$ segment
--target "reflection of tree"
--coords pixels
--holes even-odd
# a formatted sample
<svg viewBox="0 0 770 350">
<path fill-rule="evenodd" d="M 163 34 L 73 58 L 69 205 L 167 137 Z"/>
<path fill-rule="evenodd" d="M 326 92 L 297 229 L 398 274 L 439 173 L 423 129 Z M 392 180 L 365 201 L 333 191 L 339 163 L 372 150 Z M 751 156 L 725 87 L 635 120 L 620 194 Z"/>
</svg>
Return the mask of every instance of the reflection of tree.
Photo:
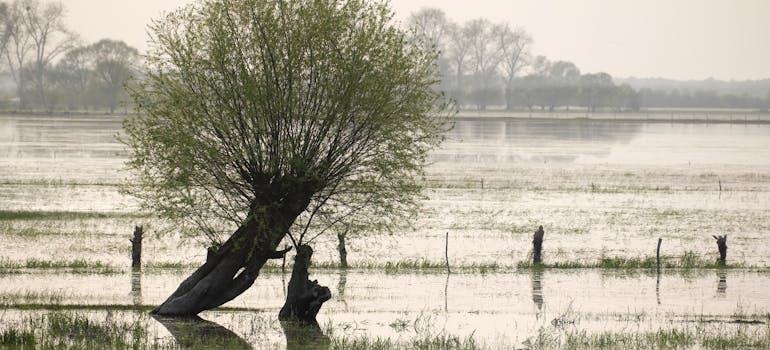
<svg viewBox="0 0 770 350">
<path fill-rule="evenodd" d="M 315 350 L 328 349 L 330 346 L 330 339 L 325 335 L 323 333 L 318 323 L 310 323 L 310 324 L 291 321 L 279 321 L 284 332 L 287 342 L 286 350 L 301 350 L 308 349 Z"/>
<path fill-rule="evenodd" d="M 718 271 L 717 273 L 718 277 L 717 292 L 717 296 L 720 297 L 724 298 L 726 295 L 727 283 L 726 279 L 727 275 L 726 271 Z"/>
<path fill-rule="evenodd" d="M 657 272 L 656 285 L 656 294 L 657 304 L 660 305 L 661 305 L 660 292 L 660 270 L 659 268 Z"/>
<path fill-rule="evenodd" d="M 582 156 L 607 156 L 616 144 L 629 144 L 642 129 L 643 123 L 629 122 L 582 120 L 529 120 L 525 119 L 497 120 L 457 119 L 453 128 L 447 135 L 447 139 L 440 152 L 434 152 L 431 156 L 431 161 L 478 161 L 515 162 L 528 159 L 532 160 L 554 162 L 571 162 Z M 577 143 L 578 147 L 568 149 L 560 148 L 554 152 L 544 152 L 540 150 L 530 155 L 532 159 L 521 153 L 533 147 L 533 141 L 543 145 L 556 144 L 560 145 L 566 142 Z M 474 153 L 469 153 L 468 145 L 477 146 L 471 148 Z M 580 147 L 580 145 L 591 145 L 588 147 Z"/>
<path fill-rule="evenodd" d="M 539 318 L 542 312 L 544 302 L 542 286 L 542 270 L 538 269 L 533 269 L 531 274 L 532 294 L 532 299 L 534 303 L 537 308 L 536 318 L 540 319 Z"/>
<path fill-rule="evenodd" d="M 184 349 L 193 348 L 197 349 L 202 348 L 231 349 L 253 349 L 253 347 L 242 338 L 230 330 L 216 323 L 201 318 L 196 316 L 190 317 L 165 317 L 154 314 L 151 316 L 164 326 L 171 334 L 175 339 L 179 347 Z"/>
<path fill-rule="evenodd" d="M 345 306 L 346 312 L 347 310 L 347 303 L 345 299 L 345 292 L 347 280 L 347 273 L 348 273 L 347 269 L 341 269 L 340 272 L 337 288 L 337 297 L 336 299 L 344 304 Z"/>
<path fill-rule="evenodd" d="M 130 294 L 133 300 L 133 304 L 137 306 L 142 305 L 143 301 L 142 297 L 141 284 L 141 269 L 132 269 L 131 276 L 131 290 Z"/>
</svg>

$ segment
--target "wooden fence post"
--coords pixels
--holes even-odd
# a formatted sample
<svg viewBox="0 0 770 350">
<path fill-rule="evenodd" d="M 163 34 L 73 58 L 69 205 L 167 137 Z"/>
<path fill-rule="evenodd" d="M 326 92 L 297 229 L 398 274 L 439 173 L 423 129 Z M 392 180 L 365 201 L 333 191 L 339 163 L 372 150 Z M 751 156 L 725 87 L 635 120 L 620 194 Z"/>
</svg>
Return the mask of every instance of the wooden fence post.
<svg viewBox="0 0 770 350">
<path fill-rule="evenodd" d="M 449 236 L 447 231 L 446 233 L 445 244 L 445 255 L 447 272 L 448 274 L 451 273 L 448 256 L 448 240 Z"/>
<path fill-rule="evenodd" d="M 542 246 L 544 235 L 543 225 L 540 225 L 538 230 L 534 233 L 533 242 L 533 264 L 541 264 L 541 256 Z"/>
<path fill-rule="evenodd" d="M 658 274 L 660 273 L 661 268 L 660 255 L 660 251 L 662 240 L 662 238 L 659 238 L 658 241 L 656 253 L 656 259 Z"/>
</svg>

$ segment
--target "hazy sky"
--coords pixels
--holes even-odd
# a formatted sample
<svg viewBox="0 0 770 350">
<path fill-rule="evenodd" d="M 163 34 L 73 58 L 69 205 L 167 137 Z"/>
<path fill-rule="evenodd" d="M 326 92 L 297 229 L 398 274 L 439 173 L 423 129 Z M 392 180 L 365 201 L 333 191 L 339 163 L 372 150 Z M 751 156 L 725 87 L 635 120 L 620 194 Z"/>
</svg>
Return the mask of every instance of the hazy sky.
<svg viewBox="0 0 770 350">
<path fill-rule="evenodd" d="M 437 7 L 443 9 L 450 19 L 459 22 L 480 17 L 524 27 L 534 38 L 534 52 L 555 60 L 569 60 L 574 62 L 585 72 L 605 71 L 616 77 L 662 77 L 680 79 L 753 79 L 770 78 L 770 0 L 472 0 L 390 0 L 398 18 L 405 19 L 411 13 L 423 7 Z M 151 18 L 157 18 L 162 11 L 167 11 L 195 0 L 61 0 L 68 9 L 69 24 L 89 42 L 106 37 L 120 39 L 140 49 L 146 48 L 146 27 Z"/>
</svg>

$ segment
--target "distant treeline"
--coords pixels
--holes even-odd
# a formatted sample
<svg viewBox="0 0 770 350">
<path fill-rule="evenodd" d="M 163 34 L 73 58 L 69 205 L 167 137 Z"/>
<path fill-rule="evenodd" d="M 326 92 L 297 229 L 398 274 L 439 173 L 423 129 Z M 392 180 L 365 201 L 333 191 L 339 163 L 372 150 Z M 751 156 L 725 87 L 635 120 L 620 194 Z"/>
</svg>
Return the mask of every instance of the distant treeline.
<svg viewBox="0 0 770 350">
<path fill-rule="evenodd" d="M 458 103 L 461 108 L 554 109 L 584 108 L 590 110 L 634 111 L 645 108 L 721 108 L 770 109 L 770 80 L 739 82 L 722 82 L 713 80 L 685 82 L 659 79 L 615 79 L 606 73 L 583 73 L 573 62 L 548 60 L 531 52 L 532 36 L 523 29 L 511 27 L 508 23 L 493 23 L 486 19 L 477 19 L 462 23 L 450 22 L 442 10 L 426 8 L 412 14 L 407 22 L 413 34 L 412 39 L 428 48 L 437 48 L 442 81 L 436 88 Z M 129 109 L 125 85 L 136 73 L 142 58 L 137 50 L 121 41 L 104 39 L 92 44 L 84 43 L 64 24 L 65 8 L 61 3 L 36 0 L 0 1 L 0 109 L 11 110 L 83 111 L 100 110 L 113 112 L 122 105 Z"/>
<path fill-rule="evenodd" d="M 121 41 L 104 39 L 92 44 L 83 44 L 78 35 L 65 26 L 65 7 L 59 2 L 44 3 L 38 0 L 16 0 L 12 2 L 0 1 L 0 98 L 0 108 L 20 110 L 75 110 L 84 111 L 99 109 L 114 112 L 126 98 L 124 86 L 140 62 L 139 51 Z"/>
<path fill-rule="evenodd" d="M 486 19 L 477 19 L 462 23 L 456 23 L 449 20 L 441 9 L 425 8 L 411 15 L 407 22 L 414 40 L 428 48 L 435 48 L 439 54 L 439 69 L 443 79 L 437 88 L 464 108 L 485 109 L 492 106 L 510 109 L 548 109 L 581 107 L 591 111 L 604 110 L 622 111 L 627 110 L 635 111 L 644 108 L 731 108 L 770 109 L 770 80 L 751 82 L 719 82 L 710 80 L 700 83 L 665 80 L 651 81 L 627 79 L 619 84 L 608 73 L 582 73 L 574 63 L 565 61 L 550 61 L 546 57 L 533 55 L 531 51 L 532 36 L 521 28 L 512 28 L 508 23 L 493 23 Z M 660 87 L 654 88 L 644 87 L 644 83 L 658 82 Z"/>
</svg>

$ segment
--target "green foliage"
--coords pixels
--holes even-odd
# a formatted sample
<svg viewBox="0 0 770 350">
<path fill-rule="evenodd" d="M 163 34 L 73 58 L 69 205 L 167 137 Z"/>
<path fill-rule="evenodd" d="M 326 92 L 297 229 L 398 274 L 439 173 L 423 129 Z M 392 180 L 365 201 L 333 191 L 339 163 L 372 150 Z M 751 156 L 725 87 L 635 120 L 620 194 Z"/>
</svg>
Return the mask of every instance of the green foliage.
<svg viewBox="0 0 770 350">
<path fill-rule="evenodd" d="M 151 26 L 152 48 L 147 56 L 146 78 L 130 93 L 140 115 L 125 121 L 126 143 L 132 150 L 129 165 L 136 175 L 125 190 L 143 200 L 145 207 L 173 221 L 178 228 L 216 242 L 251 215 L 255 207 L 295 201 L 308 210 L 294 223 L 301 242 L 312 223 L 319 233 L 326 227 L 347 222 L 377 228 L 392 227 L 406 221 L 399 218 L 414 212 L 420 188 L 416 181 L 422 170 L 426 153 L 441 141 L 446 122 L 446 106 L 439 104 L 441 96 L 431 89 L 437 82 L 436 53 L 419 50 L 391 22 L 392 14 L 386 5 L 359 0 L 340 1 L 208 0 L 173 12 Z"/>
</svg>

